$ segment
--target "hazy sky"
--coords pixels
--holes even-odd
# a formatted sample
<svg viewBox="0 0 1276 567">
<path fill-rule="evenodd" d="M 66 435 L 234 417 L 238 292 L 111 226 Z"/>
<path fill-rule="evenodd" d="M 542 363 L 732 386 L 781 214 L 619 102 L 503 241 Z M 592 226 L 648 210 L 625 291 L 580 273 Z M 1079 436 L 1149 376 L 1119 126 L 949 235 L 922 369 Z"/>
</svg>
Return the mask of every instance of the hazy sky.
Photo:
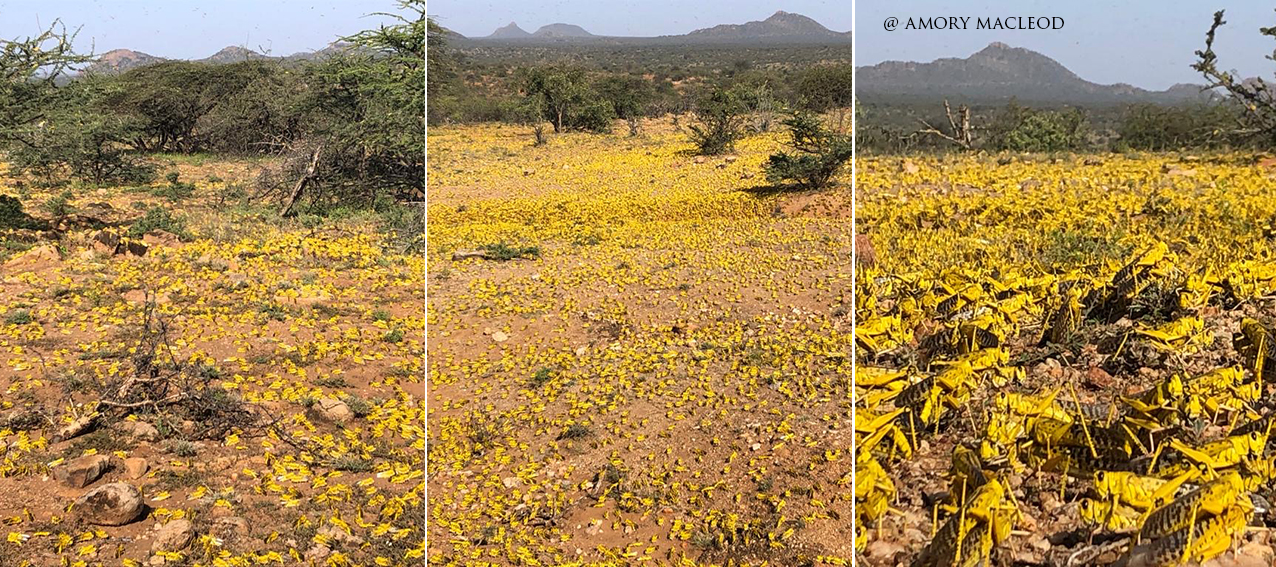
<svg viewBox="0 0 1276 567">
<path fill-rule="evenodd" d="M 1258 27 L 1276 25 L 1276 3 L 1247 0 L 1170 0 L 1124 1 L 1076 0 L 1069 2 L 1034 0 L 973 1 L 917 0 L 857 0 L 856 62 L 859 66 L 889 60 L 929 61 L 942 57 L 965 57 L 994 41 L 1035 50 L 1052 57 L 1085 79 L 1104 84 L 1122 82 L 1145 88 L 1163 89 L 1179 82 L 1201 83 L 1203 79 L 1188 66 L 1195 60 L 1194 52 L 1201 48 L 1214 11 L 1225 7 L 1227 24 L 1219 30 L 1215 45 L 1222 68 L 1239 70 L 1244 76 L 1272 77 L 1276 64 L 1263 58 L 1276 48 L 1276 41 L 1258 34 Z M 1020 15 L 1060 16 L 1066 20 L 1062 31 L 906 30 L 885 31 L 883 24 L 887 17 L 966 16 L 973 18 Z"/>
<path fill-rule="evenodd" d="M 832 30 L 844 32 L 851 29 L 851 0 L 786 0 L 782 2 L 753 0 L 704 0 L 696 2 L 665 0 L 621 0 L 610 2 L 600 2 L 596 0 L 565 0 L 545 1 L 497 0 L 477 1 L 455 0 L 429 0 L 428 11 L 442 25 L 467 36 L 485 36 L 512 21 L 528 32 L 551 23 L 576 24 L 597 35 L 629 36 L 676 35 L 719 24 L 736 24 L 765 19 L 779 10 L 797 13 L 813 18 Z"/>
<path fill-rule="evenodd" d="M 70 28 L 81 27 L 76 47 L 86 52 L 91 46 L 97 54 L 117 48 L 126 48 L 168 58 L 195 59 L 206 57 L 229 45 L 242 46 L 276 55 L 321 49 L 340 37 L 373 27 L 387 19 L 377 16 L 364 17 L 372 12 L 393 12 L 398 8 L 395 0 L 278 0 L 262 1 L 240 0 L 64 0 L 30 1 L 0 0 L 0 38 L 13 39 L 37 34 L 58 17 Z"/>
</svg>

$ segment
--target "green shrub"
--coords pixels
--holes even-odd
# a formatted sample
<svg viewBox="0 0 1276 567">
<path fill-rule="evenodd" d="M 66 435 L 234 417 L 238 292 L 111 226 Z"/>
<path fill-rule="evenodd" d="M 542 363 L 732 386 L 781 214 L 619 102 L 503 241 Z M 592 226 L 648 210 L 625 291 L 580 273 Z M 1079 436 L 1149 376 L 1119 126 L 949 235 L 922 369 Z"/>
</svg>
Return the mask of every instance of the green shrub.
<svg viewBox="0 0 1276 567">
<path fill-rule="evenodd" d="M 15 309 L 5 314 L 4 321 L 6 325 L 25 325 L 34 322 L 34 318 L 28 309 Z"/>
<path fill-rule="evenodd" d="M 538 246 L 511 246 L 504 242 L 498 242 L 498 243 L 486 245 L 484 249 L 491 259 L 502 261 L 525 258 L 538 258 L 541 252 Z"/>
<path fill-rule="evenodd" d="M 179 236 L 184 239 L 189 238 L 184 219 L 173 215 L 166 209 L 159 207 L 151 207 L 142 218 L 132 224 L 127 233 L 130 237 L 139 238 L 153 230 L 162 230 Z"/>
<path fill-rule="evenodd" d="M 171 201 L 176 201 L 190 197 L 194 194 L 195 188 L 194 184 L 180 181 L 180 174 L 176 171 L 167 173 L 166 178 L 168 184 L 154 190 L 153 194 L 157 196 L 166 198 Z"/>
<path fill-rule="evenodd" d="M 789 128 L 790 139 L 787 145 L 794 151 L 772 154 L 764 165 L 767 179 L 772 183 L 793 182 L 802 187 L 813 189 L 823 188 L 829 185 L 841 169 L 852 158 L 852 143 L 850 135 L 837 134 L 824 127 L 817 116 L 806 112 L 796 112 L 783 123 Z"/>
<path fill-rule="evenodd" d="M 1063 110 L 1034 110 L 1011 103 L 993 123 L 990 141 L 995 149 L 1022 152 L 1051 152 L 1071 150 L 1080 147 L 1085 139 L 1086 118 L 1083 112 L 1075 108 Z"/>
<path fill-rule="evenodd" d="M 744 136 L 744 105 L 737 94 L 727 89 L 717 88 L 699 102 L 695 112 L 697 123 L 689 126 L 692 142 L 697 146 L 697 153 L 704 155 L 717 155 L 734 150 L 734 143 Z"/>
<path fill-rule="evenodd" d="M 1224 104 L 1204 104 L 1177 106 L 1165 106 L 1150 104 L 1138 104 L 1127 108 L 1123 114 L 1118 129 L 1120 143 L 1124 148 L 1151 151 L 1163 151 L 1187 148 L 1218 148 L 1233 142 L 1231 134 L 1239 120 L 1239 114 L 1233 106 Z"/>
<path fill-rule="evenodd" d="M 64 217 L 74 212 L 74 207 L 69 203 L 73 195 L 70 191 L 65 191 L 58 195 L 45 200 L 44 207 L 53 217 Z"/>
</svg>

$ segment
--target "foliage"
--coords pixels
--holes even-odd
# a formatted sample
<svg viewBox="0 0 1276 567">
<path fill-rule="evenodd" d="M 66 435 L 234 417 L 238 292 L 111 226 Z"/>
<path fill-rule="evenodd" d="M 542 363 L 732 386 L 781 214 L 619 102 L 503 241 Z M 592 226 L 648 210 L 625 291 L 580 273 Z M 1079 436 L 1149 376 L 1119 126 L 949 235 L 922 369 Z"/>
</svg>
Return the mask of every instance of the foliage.
<svg viewBox="0 0 1276 567">
<path fill-rule="evenodd" d="M 596 80 L 593 86 L 599 97 L 609 103 L 616 117 L 626 120 L 644 116 L 650 103 L 655 96 L 650 81 L 640 77 L 625 75 L 606 75 Z"/>
<path fill-rule="evenodd" d="M 848 63 L 838 65 L 822 65 L 811 67 L 800 74 L 796 86 L 796 93 L 803 107 L 816 112 L 827 112 L 833 110 L 851 108 L 853 100 L 853 67 Z"/>
<path fill-rule="evenodd" d="M 556 133 L 572 130 L 581 130 L 595 132 L 609 132 L 611 122 L 617 115 L 611 103 L 592 88 L 584 69 L 571 67 L 535 67 L 526 71 L 524 86 L 525 96 L 534 100 L 537 107 L 541 109 L 543 118 L 552 124 Z"/>
<path fill-rule="evenodd" d="M 832 132 L 822 124 L 818 116 L 798 110 L 783 122 L 789 130 L 790 138 L 787 144 L 794 152 L 781 152 L 771 155 L 764 165 L 767 179 L 772 183 L 795 182 L 802 187 L 810 189 L 820 189 L 828 186 L 842 168 L 852 158 L 852 140 L 850 135 Z"/>
<path fill-rule="evenodd" d="M 71 66 L 89 60 L 88 56 L 74 54 L 71 45 L 75 36 L 69 33 L 56 21 L 50 28 L 38 36 L 21 40 L 0 40 L 0 148 L 6 151 L 10 163 L 17 172 L 29 172 L 50 181 L 64 172 L 77 179 L 99 183 L 144 181 L 150 177 L 150 169 L 125 154 L 118 145 L 130 135 L 127 125 L 117 118 L 103 115 L 95 110 L 96 103 L 109 92 L 105 85 L 91 80 L 77 81 L 64 88 L 56 86 Z"/>
<path fill-rule="evenodd" d="M 190 234 L 186 229 L 184 218 L 174 216 L 169 210 L 159 207 L 153 207 L 148 209 L 144 216 L 132 224 L 127 233 L 130 237 L 139 238 L 152 230 L 162 230 L 179 236 L 183 238 L 189 238 Z"/>
<path fill-rule="evenodd" d="M 696 145 L 698 153 L 702 155 L 716 155 L 732 151 L 736 142 L 744 136 L 744 117 L 745 107 L 738 94 L 731 90 L 718 87 L 700 101 L 696 108 L 695 113 L 698 122 L 689 126 L 692 142 Z"/>
<path fill-rule="evenodd" d="M 1238 126 L 1232 129 L 1232 134 L 1262 137 L 1268 144 L 1276 143 L 1276 96 L 1262 79 L 1245 80 L 1218 68 L 1218 58 L 1213 49 L 1213 45 L 1217 30 L 1226 23 L 1223 19 L 1224 11 L 1220 10 L 1214 14 L 1212 23 L 1206 35 L 1205 49 L 1196 51 L 1197 61 L 1191 66 L 1207 80 L 1206 88 L 1224 93 L 1229 99 L 1239 104 L 1242 111 Z M 1276 39 L 1276 27 L 1259 27 L 1259 34 Z"/>
<path fill-rule="evenodd" d="M 29 145 L 33 142 L 24 137 L 24 130 L 44 119 L 50 102 L 56 95 L 56 85 L 72 66 L 89 60 L 88 56 L 77 54 L 73 51 L 74 33 L 68 33 L 60 21 L 56 21 L 38 36 L 11 40 L 0 39 L 0 143 L 9 146 L 17 144 Z"/>
<path fill-rule="evenodd" d="M 426 24 L 424 0 L 405 0 L 399 3 L 408 15 L 386 14 L 399 22 L 344 38 L 352 44 L 345 52 L 307 68 L 303 80 L 309 87 L 299 103 L 306 126 L 303 143 L 295 144 L 291 151 L 305 156 L 302 161 L 317 155 L 317 170 L 311 178 L 311 199 L 316 202 L 370 205 L 381 195 L 407 199 L 423 195 L 425 62 Z M 292 170 L 291 177 L 307 174 Z"/>
<path fill-rule="evenodd" d="M 1125 112 L 1118 128 L 1119 144 L 1124 148 L 1155 151 L 1177 150 L 1187 148 L 1216 148 L 1238 140 L 1231 134 L 1238 122 L 1239 115 L 1233 105 L 1215 104 L 1205 104 L 1174 106 L 1163 106 L 1148 104 L 1131 105 Z"/>
<path fill-rule="evenodd" d="M 996 119 L 991 127 L 988 142 L 994 149 L 1022 152 L 1047 152 L 1062 151 L 1077 148 L 1085 141 L 1086 116 L 1081 110 L 1074 108 L 1059 110 L 1036 110 L 1011 102 Z"/>
<path fill-rule="evenodd" d="M 18 130 L 24 143 L 10 147 L 9 159 L 13 167 L 20 172 L 28 172 L 48 181 L 58 180 L 67 175 L 78 180 L 100 184 L 132 184 L 149 182 L 154 176 L 153 167 L 128 152 L 126 145 L 137 133 L 127 119 L 100 110 L 100 103 L 118 89 L 115 85 L 92 77 L 75 81 L 51 93 L 41 122 Z"/>
</svg>

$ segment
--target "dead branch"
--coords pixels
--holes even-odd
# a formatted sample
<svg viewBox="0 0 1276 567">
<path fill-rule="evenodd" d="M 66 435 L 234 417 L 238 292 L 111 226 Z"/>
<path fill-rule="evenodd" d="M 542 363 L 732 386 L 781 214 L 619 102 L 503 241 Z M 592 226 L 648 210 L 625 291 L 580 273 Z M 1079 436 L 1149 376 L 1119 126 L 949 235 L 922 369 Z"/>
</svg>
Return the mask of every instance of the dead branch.
<svg viewBox="0 0 1276 567">
<path fill-rule="evenodd" d="M 933 135 L 953 143 L 966 150 L 972 149 L 972 130 L 970 122 L 970 110 L 967 105 L 961 105 L 958 110 L 960 123 L 952 111 L 949 103 L 946 98 L 943 103 L 946 116 L 953 134 L 946 133 L 920 118 L 918 120 L 925 128 L 917 133 Z"/>
<path fill-rule="evenodd" d="M 321 144 L 313 151 L 309 165 L 305 173 L 297 181 L 291 193 L 279 213 L 280 217 L 285 217 L 289 214 L 297 199 L 306 185 L 308 184 L 315 178 L 320 156 L 324 146 Z"/>
</svg>

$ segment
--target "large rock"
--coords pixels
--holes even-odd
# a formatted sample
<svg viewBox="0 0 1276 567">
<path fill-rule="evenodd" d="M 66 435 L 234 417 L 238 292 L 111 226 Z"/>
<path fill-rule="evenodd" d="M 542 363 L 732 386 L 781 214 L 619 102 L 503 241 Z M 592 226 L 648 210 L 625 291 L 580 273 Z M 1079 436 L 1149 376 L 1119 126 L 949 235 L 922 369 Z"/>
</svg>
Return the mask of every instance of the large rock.
<svg viewBox="0 0 1276 567">
<path fill-rule="evenodd" d="M 91 524 L 110 526 L 124 525 L 136 520 L 143 515 L 145 508 L 141 495 L 138 489 L 126 483 L 112 483 L 96 488 L 76 500 L 74 507 L 80 518 Z"/>
<path fill-rule="evenodd" d="M 111 256 L 122 254 L 127 254 L 137 256 L 143 256 L 147 251 L 147 245 L 142 242 L 125 238 L 117 232 L 108 230 L 98 231 L 94 237 L 92 246 L 95 251 L 101 254 Z"/>
<path fill-rule="evenodd" d="M 180 551 L 190 544 L 195 534 L 194 528 L 191 522 L 183 519 L 171 521 L 157 528 L 151 548 L 152 552 L 164 551 L 169 552 Z"/>
<path fill-rule="evenodd" d="M 324 418 L 337 423 L 344 423 L 350 420 L 354 417 L 353 413 L 345 402 L 335 398 L 321 398 L 316 403 L 315 407 Z"/>
<path fill-rule="evenodd" d="M 82 488 L 91 484 L 104 474 L 110 463 L 110 457 L 106 455 L 88 455 L 73 459 L 54 469 L 54 475 L 57 480 L 72 488 Z"/>
<path fill-rule="evenodd" d="M 46 244 L 31 248 L 25 252 L 10 259 L 4 265 L 5 271 L 35 271 L 58 264 L 61 260 L 61 254 L 55 246 L 50 244 Z"/>
</svg>

